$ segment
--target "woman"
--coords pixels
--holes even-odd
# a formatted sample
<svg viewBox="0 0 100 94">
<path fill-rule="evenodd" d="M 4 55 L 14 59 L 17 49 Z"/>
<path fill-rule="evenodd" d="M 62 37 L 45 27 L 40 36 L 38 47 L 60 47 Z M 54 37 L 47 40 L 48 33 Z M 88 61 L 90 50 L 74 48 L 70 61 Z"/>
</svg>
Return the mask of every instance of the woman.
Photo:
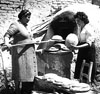
<svg viewBox="0 0 100 94">
<path fill-rule="evenodd" d="M 75 72 L 74 77 L 75 79 L 79 79 L 80 72 L 81 68 L 82 62 L 84 59 L 88 62 L 92 61 L 94 64 L 93 64 L 92 79 L 91 78 L 92 82 L 94 81 L 95 69 L 95 48 L 94 44 L 95 38 L 95 33 L 93 27 L 89 24 L 89 20 L 87 15 L 83 12 L 77 12 L 74 17 L 76 21 L 76 22 L 78 25 L 78 29 L 75 33 L 78 37 L 79 41 L 79 45 L 84 45 L 85 43 L 85 46 L 84 47 L 79 49 L 78 55 L 76 63 Z"/>
<path fill-rule="evenodd" d="M 22 94 L 31 94 L 32 89 L 33 85 L 34 76 L 37 76 L 37 62 L 35 50 L 34 44 L 29 44 L 31 45 L 27 45 L 12 47 L 11 53 L 12 55 L 12 79 L 15 81 L 16 91 L 17 94 L 21 94 L 19 92 L 19 87 L 20 83 L 18 82 L 22 82 Z M 29 31 L 27 27 L 28 25 L 28 23 L 30 19 L 31 13 L 30 11 L 25 9 L 26 10 L 22 10 L 18 15 L 18 19 L 19 18 L 16 22 L 12 23 L 9 28 L 5 34 L 5 44 L 9 47 L 10 47 L 9 40 L 9 39 L 13 38 L 13 44 L 24 43 L 26 43 L 33 40 L 33 34 Z"/>
</svg>

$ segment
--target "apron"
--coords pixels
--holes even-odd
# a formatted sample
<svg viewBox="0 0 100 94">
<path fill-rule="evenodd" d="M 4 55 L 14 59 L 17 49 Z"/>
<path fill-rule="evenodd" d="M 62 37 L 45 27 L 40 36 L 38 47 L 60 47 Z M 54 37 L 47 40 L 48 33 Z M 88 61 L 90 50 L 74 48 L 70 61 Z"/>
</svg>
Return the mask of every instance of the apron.
<svg viewBox="0 0 100 94">
<path fill-rule="evenodd" d="M 29 44 L 31 45 L 26 45 L 14 47 L 11 49 L 12 57 L 12 79 L 14 80 L 18 80 L 24 82 L 28 81 L 30 82 L 34 80 L 34 76 L 37 76 L 37 61 L 36 57 L 35 48 L 34 44 Z M 28 38 L 28 39 L 23 36 L 19 33 L 15 35 L 14 38 L 14 44 L 19 43 L 25 43 L 25 39 L 26 41 L 27 43 L 29 39 L 30 42 L 31 38 Z"/>
</svg>

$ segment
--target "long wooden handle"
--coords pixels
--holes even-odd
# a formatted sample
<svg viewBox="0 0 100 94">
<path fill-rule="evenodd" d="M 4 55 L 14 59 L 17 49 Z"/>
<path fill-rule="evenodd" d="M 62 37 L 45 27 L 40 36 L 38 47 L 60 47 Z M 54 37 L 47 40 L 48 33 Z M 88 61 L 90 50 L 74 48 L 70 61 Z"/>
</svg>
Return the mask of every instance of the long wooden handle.
<svg viewBox="0 0 100 94">
<path fill-rule="evenodd" d="M 24 45 L 33 44 L 38 44 L 51 42 L 62 42 L 66 40 L 55 40 L 57 39 L 53 40 L 49 39 L 51 40 L 43 41 L 39 42 L 39 41 L 27 43 L 17 44 L 11 45 L 11 47 Z"/>
<path fill-rule="evenodd" d="M 65 40 L 52 39 L 50 39 L 46 41 L 42 41 L 40 42 L 38 41 L 34 42 L 34 41 L 26 43 L 16 44 L 11 45 L 10 47 L 23 46 L 23 45 L 36 44 L 46 43 L 53 42 L 64 42 Z M 4 50 L 8 48 L 6 45 L 2 45 L 2 50 Z"/>
</svg>

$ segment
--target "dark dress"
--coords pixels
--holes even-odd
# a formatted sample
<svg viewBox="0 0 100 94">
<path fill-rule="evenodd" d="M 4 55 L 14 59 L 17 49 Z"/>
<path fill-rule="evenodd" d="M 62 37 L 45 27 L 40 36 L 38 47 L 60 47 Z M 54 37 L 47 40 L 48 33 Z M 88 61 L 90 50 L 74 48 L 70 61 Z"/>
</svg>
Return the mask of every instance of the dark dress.
<svg viewBox="0 0 100 94">
<path fill-rule="evenodd" d="M 92 77 L 91 79 L 93 83 L 95 75 L 95 45 L 93 44 L 90 48 L 89 46 L 84 48 L 79 49 L 78 55 L 76 63 L 75 72 L 74 77 L 75 79 L 79 79 L 81 67 L 82 66 L 82 62 L 84 59 L 88 62 L 92 61 L 93 63 Z M 84 71 L 87 72 L 87 70 Z M 80 43 L 83 44 L 85 43 Z"/>
<path fill-rule="evenodd" d="M 91 81 L 93 82 L 94 81 L 95 73 L 96 66 L 95 63 L 95 51 L 96 53 L 95 48 L 95 37 L 96 37 L 94 28 L 91 28 L 93 27 L 89 24 L 85 25 L 85 26 L 82 30 L 79 37 L 79 44 L 77 45 L 80 45 L 86 43 L 92 44 L 90 46 L 81 48 L 79 50 L 77 59 L 76 64 L 74 77 L 75 79 L 79 79 L 81 67 L 82 67 L 82 63 L 84 59 L 88 62 L 88 63 L 92 61 L 93 63 L 93 68 Z M 87 68 L 86 71 L 84 72 L 87 72 Z"/>
</svg>

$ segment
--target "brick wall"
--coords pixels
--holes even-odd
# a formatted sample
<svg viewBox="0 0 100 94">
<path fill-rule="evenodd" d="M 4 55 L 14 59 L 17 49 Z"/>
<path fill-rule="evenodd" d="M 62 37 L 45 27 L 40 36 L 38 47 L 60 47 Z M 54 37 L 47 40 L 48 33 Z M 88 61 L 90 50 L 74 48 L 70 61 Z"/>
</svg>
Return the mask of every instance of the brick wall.
<svg viewBox="0 0 100 94">
<path fill-rule="evenodd" d="M 57 8 L 60 6 L 61 7 L 65 7 L 69 5 L 69 4 L 78 3 L 76 2 L 80 3 L 84 3 L 87 2 L 91 3 L 91 0 L 0 0 L 0 30 L 2 27 L 2 31 L 1 29 L 0 33 L 4 34 L 5 33 L 7 28 L 8 28 L 10 23 L 18 18 L 17 17 L 17 16 L 19 12 L 23 7 L 24 4 L 25 6 L 25 7 L 30 9 L 32 12 L 33 13 L 32 18 L 32 25 L 39 23 L 39 22 L 43 20 L 40 19 L 45 19 L 46 15 L 47 16 Z"/>
<path fill-rule="evenodd" d="M 10 24 L 11 23 L 16 20 L 17 20 L 17 16 L 20 11 L 22 8 L 26 8 L 30 9 L 30 10 L 32 13 L 31 20 L 29 24 L 32 26 L 36 25 L 36 24 L 40 23 L 46 19 L 47 17 L 48 19 L 48 15 L 52 14 L 58 7 L 62 8 L 66 7 L 71 4 L 76 3 L 91 3 L 91 0 L 0 0 L 0 45 L 3 41 L 3 36 L 6 31 L 8 28 Z M 10 53 L 6 51 L 2 53 L 4 54 L 3 55 L 5 67 L 7 67 L 11 66 L 11 58 L 9 54 Z M 2 61 L 0 57 L 0 69 L 2 66 Z"/>
<path fill-rule="evenodd" d="M 19 11 L 22 8 L 24 0 L 0 0 L 0 26 L 1 26 L 1 28 L 3 28 L 4 31 L 0 31 L 0 33 L 3 33 L 4 34 L 4 31 L 6 31 L 7 28 L 8 28 L 9 24 L 16 19 L 17 15 Z M 4 28 L 3 27 L 4 27 Z M 5 27 L 6 27 L 6 28 Z"/>
</svg>

